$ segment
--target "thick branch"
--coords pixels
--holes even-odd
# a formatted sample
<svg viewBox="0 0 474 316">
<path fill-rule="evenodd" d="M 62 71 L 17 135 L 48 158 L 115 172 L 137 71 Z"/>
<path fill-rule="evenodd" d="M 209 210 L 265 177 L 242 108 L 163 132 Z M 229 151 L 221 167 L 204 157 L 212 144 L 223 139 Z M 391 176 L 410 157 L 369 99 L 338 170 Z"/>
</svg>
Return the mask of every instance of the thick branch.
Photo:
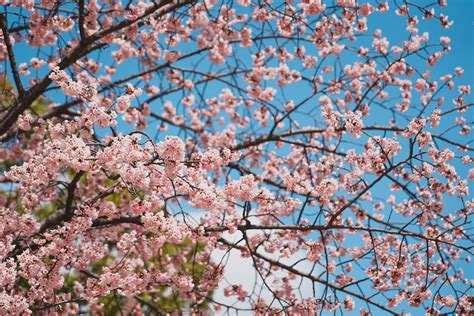
<svg viewBox="0 0 474 316">
<path fill-rule="evenodd" d="M 25 92 L 21 80 L 16 63 L 16 59 L 14 53 L 8 30 L 8 25 L 7 18 L 6 14 L 0 14 L 0 25 L 3 35 L 4 42 L 6 46 L 8 54 L 8 58 L 10 63 L 11 69 L 16 87 L 19 95 L 21 98 Z"/>
<path fill-rule="evenodd" d="M 293 131 L 289 131 L 284 133 L 278 134 L 271 134 L 253 139 L 239 144 L 231 148 L 234 150 L 239 150 L 273 141 L 280 141 L 284 138 L 298 135 L 307 134 L 320 134 L 326 132 L 327 128 L 310 128 Z M 404 130 L 396 127 L 374 126 L 368 126 L 363 128 L 364 131 L 375 131 L 396 132 L 400 132 Z M 335 132 L 341 132 L 347 130 L 343 127 L 342 127 L 335 130 Z"/>
<path fill-rule="evenodd" d="M 81 39 L 81 41 L 85 41 L 86 39 L 86 33 L 84 28 L 84 24 L 85 10 L 84 0 L 79 0 L 79 31 Z"/>
</svg>

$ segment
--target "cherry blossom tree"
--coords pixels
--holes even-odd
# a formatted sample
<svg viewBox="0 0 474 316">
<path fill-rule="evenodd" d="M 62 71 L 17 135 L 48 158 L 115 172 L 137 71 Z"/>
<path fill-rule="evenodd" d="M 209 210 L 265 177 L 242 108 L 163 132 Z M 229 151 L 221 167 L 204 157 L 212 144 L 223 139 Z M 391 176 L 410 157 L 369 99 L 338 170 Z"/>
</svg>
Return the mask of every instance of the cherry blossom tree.
<svg viewBox="0 0 474 316">
<path fill-rule="evenodd" d="M 367 315 L 473 313 L 472 282 L 465 273 L 472 256 L 472 215 L 474 204 L 467 185 L 474 177 L 470 130 L 472 115 L 471 89 L 461 67 L 440 74 L 439 65 L 451 49 L 449 36 L 431 37 L 430 30 L 447 30 L 453 23 L 444 13 L 446 1 L 386 0 L 258 0 L 65 1 L 0 0 L 0 59 L 3 63 L 0 104 L 0 315 L 37 314 L 159 315 L 169 313 L 237 313 L 307 315 L 356 312 Z M 249 262 L 253 273 L 252 286 L 229 281 L 229 256 L 237 254 L 238 262 Z M 387 34 L 387 23 L 400 23 L 396 36 Z"/>
</svg>

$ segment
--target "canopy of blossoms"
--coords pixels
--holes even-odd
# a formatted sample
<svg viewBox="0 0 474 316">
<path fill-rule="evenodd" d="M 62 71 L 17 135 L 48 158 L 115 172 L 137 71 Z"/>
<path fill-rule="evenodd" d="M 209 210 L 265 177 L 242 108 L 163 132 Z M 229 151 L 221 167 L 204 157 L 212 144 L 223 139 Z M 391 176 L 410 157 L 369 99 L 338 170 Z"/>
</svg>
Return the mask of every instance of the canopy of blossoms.
<svg viewBox="0 0 474 316">
<path fill-rule="evenodd" d="M 356 312 L 365 315 L 473 313 L 473 281 L 466 275 L 473 249 L 473 202 L 468 183 L 474 179 L 471 130 L 473 113 L 469 82 L 460 67 L 441 73 L 439 65 L 451 50 L 449 36 L 430 36 L 431 29 L 441 33 L 454 23 L 444 13 L 447 1 L 389 0 L 261 0 L 61 1 L 0 0 L 0 59 L 2 63 L 0 121 L 0 315 L 72 315 L 84 312 L 100 315 L 160 315 L 170 313 L 251 313 L 259 315 L 313 315 Z M 231 255 L 239 262 L 248 262 L 253 276 L 250 285 L 229 280 L 228 276 L 240 272 L 227 269 Z M 388 23 L 399 23 L 397 34 L 384 30 Z"/>
</svg>

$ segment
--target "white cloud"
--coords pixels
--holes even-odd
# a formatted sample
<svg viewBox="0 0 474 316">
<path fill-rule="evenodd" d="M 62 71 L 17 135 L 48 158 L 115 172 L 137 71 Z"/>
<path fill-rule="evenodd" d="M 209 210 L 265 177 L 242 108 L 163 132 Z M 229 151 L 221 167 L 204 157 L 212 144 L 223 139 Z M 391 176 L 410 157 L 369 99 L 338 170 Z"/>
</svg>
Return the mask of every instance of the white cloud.
<svg viewBox="0 0 474 316">
<path fill-rule="evenodd" d="M 244 309 L 244 311 L 239 311 L 238 315 L 250 315 L 253 302 L 262 297 L 268 305 L 273 300 L 274 296 L 270 290 L 263 284 L 262 280 L 254 266 L 252 258 L 242 258 L 239 250 L 233 249 L 229 251 L 221 250 L 214 250 L 211 255 L 212 260 L 216 263 L 222 262 L 224 269 L 224 277 L 219 286 L 214 292 L 213 299 L 217 302 L 232 306 L 239 309 Z M 312 298 L 320 292 L 320 284 L 315 283 L 313 288 L 313 284 L 309 279 L 298 276 L 289 283 L 296 289 L 294 292 L 297 296 L 298 300 L 306 298 Z M 306 257 L 305 251 L 298 251 L 289 258 L 280 258 L 276 255 L 265 252 L 260 246 L 258 253 L 286 265 L 292 265 L 299 260 Z M 250 294 L 250 299 L 248 296 L 243 303 L 236 296 L 226 297 L 223 290 L 230 285 L 239 285 Z M 301 260 L 294 268 L 304 273 L 310 273 L 317 276 L 321 271 L 319 266 L 313 269 L 313 263 L 306 260 Z M 236 231 L 234 234 L 224 233 L 222 237 L 232 243 L 241 242 L 237 245 L 245 245 L 240 231 Z M 266 279 L 266 283 L 272 290 L 276 290 L 271 282 L 288 276 L 288 272 L 279 270 L 273 272 L 273 276 Z M 195 211 L 190 214 L 192 219 L 191 222 L 198 223 L 200 218 L 204 215 L 205 211 Z M 225 308 L 215 314 L 218 315 L 232 315 L 236 314 L 236 310 L 226 310 Z M 250 237 L 262 231 L 247 231 L 247 236 Z M 280 306 L 276 300 L 272 306 L 276 308 Z"/>
<path fill-rule="evenodd" d="M 252 302 L 259 298 L 263 298 L 268 305 L 272 301 L 274 296 L 267 286 L 274 290 L 272 282 L 289 275 L 284 271 L 279 271 L 273 272 L 273 276 L 266 278 L 266 287 L 254 266 L 252 258 L 242 258 L 239 250 L 234 249 L 228 252 L 221 250 L 217 250 L 212 253 L 212 259 L 217 263 L 222 261 L 224 266 L 224 279 L 214 294 L 214 299 L 219 302 L 241 309 L 248 309 L 252 308 Z M 317 283 L 313 291 L 313 283 L 307 279 L 298 277 L 290 282 L 293 287 L 299 289 L 297 293 L 298 299 L 314 297 L 314 292 L 320 292 Z M 250 299 L 248 298 L 243 302 L 239 301 L 236 296 L 228 297 L 224 296 L 224 290 L 228 285 L 241 284 L 243 289 L 250 294 Z M 302 251 L 297 252 L 289 258 L 279 258 L 276 255 L 267 253 L 260 247 L 259 253 L 274 260 L 278 261 L 286 265 L 290 265 L 305 257 L 305 253 Z M 294 267 L 304 273 L 310 273 L 313 267 L 312 263 L 306 260 L 303 260 Z M 223 234 L 225 239 L 231 242 L 238 242 L 243 237 L 239 231 L 231 235 L 227 233 Z M 280 306 L 276 300 L 273 304 L 274 308 Z M 319 273 L 317 267 L 312 273 Z M 243 245 L 245 241 L 241 241 L 239 245 Z M 231 315 L 234 311 L 229 311 Z"/>
</svg>

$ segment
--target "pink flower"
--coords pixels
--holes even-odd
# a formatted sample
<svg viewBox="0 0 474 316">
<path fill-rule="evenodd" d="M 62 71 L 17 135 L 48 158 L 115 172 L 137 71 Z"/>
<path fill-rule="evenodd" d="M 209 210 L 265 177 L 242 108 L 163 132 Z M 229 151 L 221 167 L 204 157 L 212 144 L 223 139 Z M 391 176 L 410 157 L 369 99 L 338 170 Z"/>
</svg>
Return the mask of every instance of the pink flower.
<svg viewBox="0 0 474 316">
<path fill-rule="evenodd" d="M 183 105 L 187 106 L 188 107 L 193 105 L 195 101 L 195 96 L 192 94 L 191 94 L 187 96 L 183 99 Z"/>
<path fill-rule="evenodd" d="M 156 146 L 157 151 L 161 158 L 166 162 L 181 162 L 184 160 L 185 152 L 184 145 L 181 139 L 177 137 L 173 136 L 167 136 L 165 141 L 158 143 Z"/>
<path fill-rule="evenodd" d="M 361 112 L 359 111 L 356 112 L 346 111 L 345 116 L 345 127 L 348 131 L 353 137 L 358 138 L 362 135 L 363 123 L 361 117 Z"/>
<path fill-rule="evenodd" d="M 347 311 L 351 311 L 355 308 L 355 304 L 352 298 L 350 297 L 346 297 L 344 300 L 344 309 Z"/>
</svg>

